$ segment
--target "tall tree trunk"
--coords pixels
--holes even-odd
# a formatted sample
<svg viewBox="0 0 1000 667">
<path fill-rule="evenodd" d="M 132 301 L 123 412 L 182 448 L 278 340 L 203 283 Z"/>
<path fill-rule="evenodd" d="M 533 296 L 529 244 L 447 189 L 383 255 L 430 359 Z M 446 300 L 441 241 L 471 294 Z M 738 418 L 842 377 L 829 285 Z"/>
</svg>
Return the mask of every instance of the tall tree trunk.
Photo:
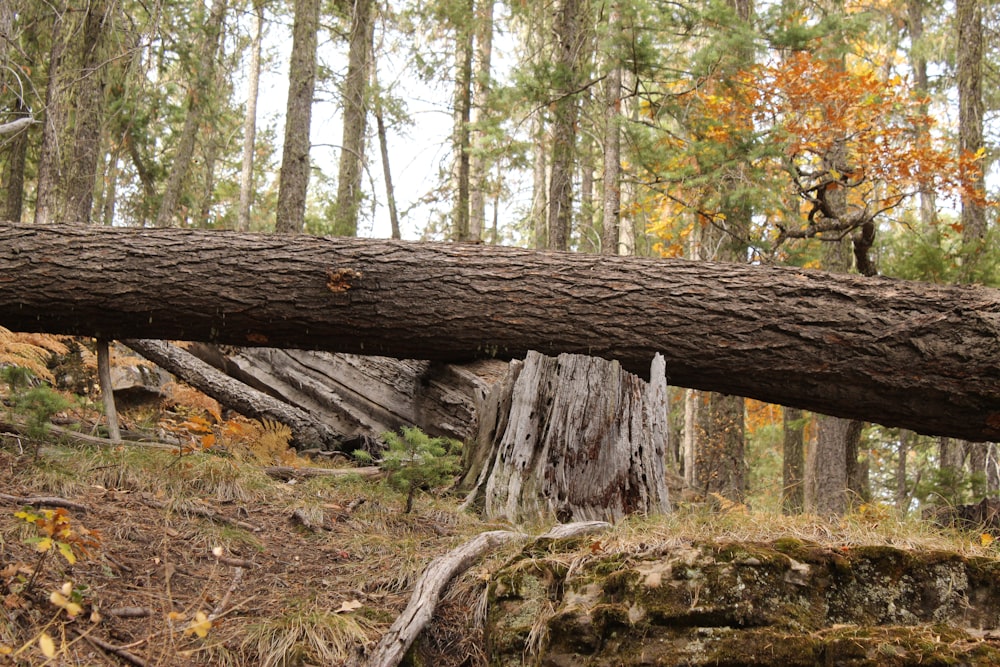
<svg viewBox="0 0 1000 667">
<path fill-rule="evenodd" d="M 332 231 L 336 236 L 356 236 L 362 195 L 362 179 L 365 160 L 365 147 L 367 111 L 366 101 L 372 64 L 372 46 L 374 26 L 372 0 L 353 0 L 351 27 L 349 38 L 348 70 L 343 87 L 343 130 L 338 177 L 337 205 L 334 216 Z"/>
<path fill-rule="evenodd" d="M 697 439 L 695 450 L 695 488 L 705 493 L 716 493 L 736 502 L 744 501 L 745 485 L 744 435 L 744 398 L 703 391 L 701 395 L 701 403 L 698 407 L 699 424 L 696 429 Z"/>
<path fill-rule="evenodd" d="M 848 480 L 846 463 L 849 437 L 852 420 L 817 416 L 817 430 L 815 447 L 808 460 L 805 503 L 808 511 L 825 516 L 838 516 L 844 513 L 848 505 Z"/>
<path fill-rule="evenodd" d="M 303 230 L 310 165 L 310 133 L 311 115 L 315 84 L 317 56 L 317 35 L 319 28 L 320 0 L 295 0 L 294 9 L 293 40 L 289 76 L 289 86 L 285 122 L 284 144 L 279 183 L 275 230 L 280 233 L 297 233 Z"/>
<path fill-rule="evenodd" d="M 282 237 L 216 231 L 0 224 L 0 321 L 8 328 L 124 339 L 135 337 L 197 340 L 456 361 L 485 357 L 516 358 L 533 349 L 548 354 L 567 352 L 618 359 L 627 370 L 644 374 L 654 351 L 666 354 L 672 383 L 918 430 L 986 441 L 1000 437 L 1000 292 L 984 287 L 935 285 L 779 267 L 553 253 L 467 244 L 427 244 L 289 235 Z"/>
<path fill-rule="evenodd" d="M 67 126 L 69 110 L 72 103 L 67 97 L 68 84 L 63 69 L 63 62 L 69 48 L 70 38 L 75 29 L 74 15 L 66 9 L 65 3 L 57 3 L 51 35 L 52 44 L 50 52 L 42 142 L 38 159 L 38 177 L 36 183 L 35 224 L 47 224 L 57 222 L 64 218 L 60 209 L 64 196 L 65 172 L 65 160 L 62 153 L 68 140 Z"/>
<path fill-rule="evenodd" d="M 188 87 L 187 112 L 164 189 L 155 223 L 157 227 L 170 227 L 175 221 L 175 217 L 192 160 L 207 101 L 212 96 L 216 81 L 216 65 L 227 7 L 227 0 L 213 0 L 210 12 L 204 27 L 203 41 L 200 46 L 196 71 L 189 74 L 193 77 Z"/>
<path fill-rule="evenodd" d="M 250 51 L 250 62 L 248 68 L 248 88 L 243 128 L 244 134 L 243 140 L 239 206 L 236 228 L 241 231 L 249 231 L 251 209 L 253 204 L 254 182 L 254 161 L 256 130 L 256 117 L 261 69 L 261 58 L 264 16 L 264 0 L 253 0 L 253 33 Z"/>
<path fill-rule="evenodd" d="M 387 133 L 382 102 L 382 92 L 378 85 L 377 78 L 377 67 L 373 65 L 373 86 L 375 90 L 374 103 L 374 114 L 376 119 L 378 140 L 379 142 L 385 187 L 387 205 L 390 219 L 391 239 L 401 239 L 401 233 L 389 160 L 389 152 L 387 140 Z"/>
<path fill-rule="evenodd" d="M 910 38 L 909 63 L 913 75 L 914 93 L 925 99 L 929 92 L 928 65 L 924 50 L 924 16 L 928 0 L 907 0 L 907 27 Z M 931 182 L 931 174 L 927 174 L 922 180 L 920 188 L 920 219 L 925 227 L 932 225 L 937 217 L 936 195 Z M 928 145 L 931 139 L 929 128 L 922 126 L 917 128 L 918 134 L 917 141 L 923 146 Z M 923 114 L 929 114 L 929 105 L 924 101 L 921 106 Z"/>
<path fill-rule="evenodd" d="M 901 429 L 898 442 L 895 478 L 896 485 L 894 499 L 897 510 L 901 515 L 905 515 L 909 510 L 911 501 L 910 488 L 907 478 L 908 458 L 912 443 L 915 437 L 913 432 L 905 429 Z"/>
<path fill-rule="evenodd" d="M 485 227 L 485 216 L 488 176 L 491 166 L 490 161 L 487 157 L 488 145 L 488 134 L 484 127 L 490 118 L 491 102 L 490 97 L 492 73 L 492 55 L 494 8 L 495 0 L 477 0 L 475 11 L 475 50 L 471 114 L 470 118 L 471 136 L 470 167 L 469 236 L 475 240 L 482 239 Z"/>
<path fill-rule="evenodd" d="M 4 150 L 6 154 L 2 176 L 4 186 L 0 191 L 0 218 L 7 221 L 20 222 L 23 212 L 25 173 L 30 127 L 25 127 L 6 139 Z M 14 103 L 12 110 L 15 119 L 24 118 L 30 118 L 30 112 L 19 97 Z"/>
<path fill-rule="evenodd" d="M 67 172 L 65 217 L 69 220 L 87 222 L 91 220 L 100 150 L 103 94 L 102 67 L 104 60 L 102 45 L 105 31 L 105 22 L 110 6 L 107 0 L 92 0 L 88 4 L 82 30 L 82 65 L 76 85 L 77 90 L 74 111 L 75 119 L 73 149 L 73 158 Z"/>
<path fill-rule="evenodd" d="M 981 0 L 956 0 L 957 47 L 956 70 L 959 101 L 959 149 L 962 154 L 975 155 L 984 147 L 983 134 L 983 76 L 982 72 L 983 50 L 983 9 Z M 973 197 L 963 195 L 961 215 L 963 238 L 972 254 L 980 251 L 979 246 L 986 235 L 986 223 L 985 206 Z M 973 179 L 973 186 L 981 197 L 985 192 L 984 171 L 980 171 Z"/>
<path fill-rule="evenodd" d="M 614 0 L 610 5 L 607 29 L 608 33 L 602 50 L 605 64 L 604 101 L 604 159 L 603 182 L 603 220 L 601 242 L 601 254 L 619 254 L 619 232 L 621 201 L 621 123 L 622 93 L 622 67 L 619 51 L 622 26 L 620 1 Z"/>
<path fill-rule="evenodd" d="M 460 5 L 460 15 L 456 17 L 455 34 L 455 86 L 453 110 L 453 130 L 452 139 L 454 194 L 452 221 L 452 239 L 459 241 L 473 240 L 470 233 L 470 132 L 474 30 L 470 23 L 473 16 L 473 0 L 464 0 Z"/>
<path fill-rule="evenodd" d="M 787 514 L 797 514 L 802 512 L 804 508 L 804 470 L 805 466 L 804 447 L 804 416 L 802 410 L 786 406 L 783 410 L 783 468 L 782 491 L 782 509 Z"/>
<path fill-rule="evenodd" d="M 531 228 L 533 239 L 533 247 L 537 249 L 543 249 L 548 247 L 548 222 L 547 218 L 548 202 L 548 173 L 547 144 L 544 118 L 540 110 L 535 110 L 532 115 L 531 120 L 533 142 L 532 153 L 532 197 L 530 213 Z"/>
<path fill-rule="evenodd" d="M 573 216 L 573 177 L 576 159 L 576 128 L 578 116 L 579 59 L 580 55 L 583 0 L 560 0 L 556 12 L 554 31 L 557 51 L 556 60 L 556 71 L 558 96 L 553 102 L 551 169 L 549 186 L 548 233 L 548 249 L 569 250 Z"/>
</svg>

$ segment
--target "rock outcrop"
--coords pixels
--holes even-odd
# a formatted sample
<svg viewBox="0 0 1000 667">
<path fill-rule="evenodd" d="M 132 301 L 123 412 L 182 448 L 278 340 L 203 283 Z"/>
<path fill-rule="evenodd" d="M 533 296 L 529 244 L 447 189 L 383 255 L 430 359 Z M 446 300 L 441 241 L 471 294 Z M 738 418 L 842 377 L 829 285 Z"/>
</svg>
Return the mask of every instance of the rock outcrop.
<svg viewBox="0 0 1000 667">
<path fill-rule="evenodd" d="M 553 551 L 528 550 L 498 573 L 490 587 L 490 612 L 486 630 L 488 658 L 493 665 L 600 666 L 662 665 L 707 666 L 810 666 L 997 665 L 1000 661 L 1000 560 L 964 557 L 953 552 L 911 551 L 882 546 L 826 547 L 790 538 L 767 543 L 689 543 L 667 549 L 572 559 Z"/>
</svg>

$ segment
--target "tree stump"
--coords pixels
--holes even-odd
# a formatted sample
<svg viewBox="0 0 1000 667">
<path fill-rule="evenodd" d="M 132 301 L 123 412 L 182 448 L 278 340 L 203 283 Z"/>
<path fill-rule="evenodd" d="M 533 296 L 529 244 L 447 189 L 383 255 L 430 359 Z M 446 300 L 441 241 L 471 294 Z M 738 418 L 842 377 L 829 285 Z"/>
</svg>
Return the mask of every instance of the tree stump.
<svg viewBox="0 0 1000 667">
<path fill-rule="evenodd" d="M 460 487 L 471 488 L 469 504 L 480 501 L 484 517 L 523 522 L 554 515 L 561 521 L 617 520 L 631 513 L 662 513 L 670 510 L 663 460 L 668 443 L 665 362 L 660 354 L 653 360 L 650 383 L 622 369 L 617 362 L 579 355 L 563 354 L 554 359 L 531 351 L 523 363 L 513 362 L 507 377 L 492 387 L 479 413 L 479 434 L 467 453 L 467 470 Z"/>
</svg>

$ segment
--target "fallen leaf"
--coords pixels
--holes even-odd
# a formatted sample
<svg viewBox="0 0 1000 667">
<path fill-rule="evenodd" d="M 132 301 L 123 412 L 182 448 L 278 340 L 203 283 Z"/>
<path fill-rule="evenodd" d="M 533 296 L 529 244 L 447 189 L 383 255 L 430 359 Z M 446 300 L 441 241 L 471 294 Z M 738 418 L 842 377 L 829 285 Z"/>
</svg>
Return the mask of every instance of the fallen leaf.
<svg viewBox="0 0 1000 667">
<path fill-rule="evenodd" d="M 361 602 L 356 599 L 352 599 L 354 600 L 343 602 L 341 605 L 334 613 L 345 613 L 355 611 L 363 606 Z"/>
<path fill-rule="evenodd" d="M 185 631 L 185 634 L 189 634 L 193 633 L 202 638 L 206 637 L 212 626 L 212 622 L 203 611 L 198 611 L 195 616 L 195 618 Z"/>
<path fill-rule="evenodd" d="M 54 640 L 47 633 L 42 632 L 38 640 L 39 646 L 43 654 L 48 658 L 54 658 L 56 653 Z"/>
</svg>

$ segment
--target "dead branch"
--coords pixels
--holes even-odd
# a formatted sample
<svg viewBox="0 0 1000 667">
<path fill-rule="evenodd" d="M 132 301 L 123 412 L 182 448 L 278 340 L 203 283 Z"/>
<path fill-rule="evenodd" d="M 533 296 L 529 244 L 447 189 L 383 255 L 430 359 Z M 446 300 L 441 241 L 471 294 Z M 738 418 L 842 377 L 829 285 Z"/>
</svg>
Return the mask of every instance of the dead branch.
<svg viewBox="0 0 1000 667">
<path fill-rule="evenodd" d="M 53 507 L 67 509 L 84 513 L 89 511 L 87 506 L 59 497 L 44 497 L 40 496 L 24 497 L 0 493 L 0 500 L 22 505 L 28 505 L 38 507 Z"/>
<path fill-rule="evenodd" d="M 283 481 L 287 481 L 291 479 L 303 479 L 322 476 L 337 476 L 358 475 L 362 477 L 375 477 L 381 473 L 381 468 L 374 466 L 351 468 L 298 468 L 286 466 L 272 466 L 264 468 L 264 472 L 271 477 Z"/>
<path fill-rule="evenodd" d="M 203 508 L 193 507 L 176 508 L 186 513 L 209 519 L 216 522 L 230 525 L 254 532 L 261 532 L 263 528 L 240 520 L 230 518 L 213 511 Z M 169 509 L 168 504 L 150 499 L 142 499 L 143 504 L 158 509 Z"/>
</svg>

